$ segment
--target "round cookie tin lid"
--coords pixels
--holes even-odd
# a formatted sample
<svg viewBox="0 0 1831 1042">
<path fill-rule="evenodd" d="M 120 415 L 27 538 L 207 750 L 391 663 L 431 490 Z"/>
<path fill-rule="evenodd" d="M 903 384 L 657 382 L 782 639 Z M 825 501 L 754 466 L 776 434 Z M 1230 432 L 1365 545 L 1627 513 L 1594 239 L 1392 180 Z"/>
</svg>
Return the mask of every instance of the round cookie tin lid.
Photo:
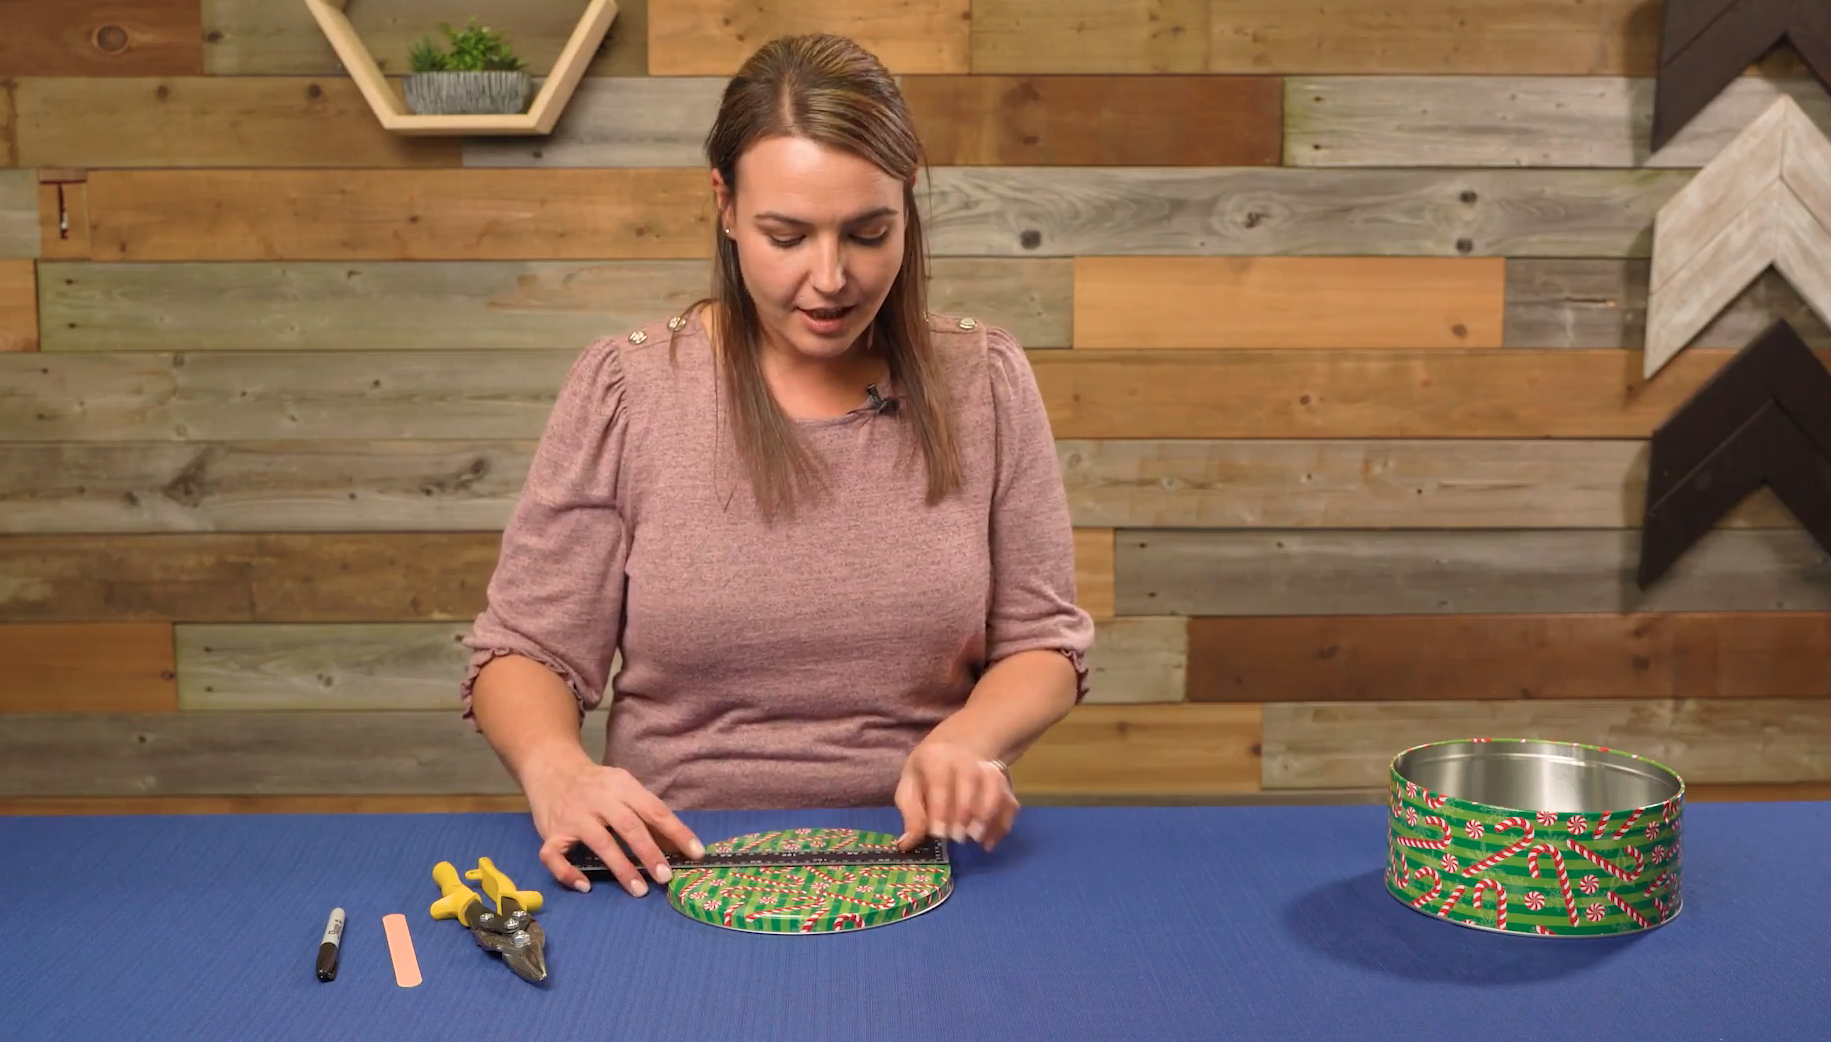
<svg viewBox="0 0 1831 1042">
<path fill-rule="evenodd" d="M 735 930 L 779 934 L 827 933 L 865 929 L 907 919 L 938 906 L 952 891 L 951 868 L 945 864 L 891 862 L 884 864 L 676 868 L 668 887 L 668 900 L 675 909 L 695 920 Z M 831 851 L 854 850 L 893 851 L 896 838 L 892 834 L 845 828 L 803 828 L 750 833 L 706 845 L 708 854 L 759 851 Z"/>
</svg>

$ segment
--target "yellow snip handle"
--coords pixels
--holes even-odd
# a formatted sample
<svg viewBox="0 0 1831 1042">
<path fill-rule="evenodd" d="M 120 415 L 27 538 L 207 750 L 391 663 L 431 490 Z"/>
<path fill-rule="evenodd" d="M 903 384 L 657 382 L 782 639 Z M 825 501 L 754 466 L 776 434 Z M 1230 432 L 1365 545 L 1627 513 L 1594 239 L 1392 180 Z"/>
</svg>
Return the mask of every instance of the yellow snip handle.
<svg viewBox="0 0 1831 1042">
<path fill-rule="evenodd" d="M 492 863 L 489 857 L 481 857 L 477 868 L 465 873 L 465 878 L 480 882 L 484 891 L 495 904 L 498 913 L 502 912 L 501 899 L 506 896 L 513 899 L 531 915 L 540 912 L 543 898 L 539 892 L 517 890 L 512 880 Z"/>
<path fill-rule="evenodd" d="M 466 927 L 476 925 L 464 919 L 463 914 L 467 907 L 480 900 L 477 894 L 462 882 L 454 865 L 448 861 L 440 861 L 432 870 L 433 879 L 441 887 L 442 897 L 431 905 L 430 912 L 433 919 L 459 919 Z"/>
</svg>

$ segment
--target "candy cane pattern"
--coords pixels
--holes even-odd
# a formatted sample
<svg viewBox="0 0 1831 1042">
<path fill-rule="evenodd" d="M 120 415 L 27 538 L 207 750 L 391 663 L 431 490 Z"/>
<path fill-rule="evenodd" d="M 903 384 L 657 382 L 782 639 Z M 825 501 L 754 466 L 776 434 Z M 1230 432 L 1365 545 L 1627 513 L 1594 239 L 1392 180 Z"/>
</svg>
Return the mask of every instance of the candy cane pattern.
<svg viewBox="0 0 1831 1042">
<path fill-rule="evenodd" d="M 1472 864 L 1464 873 L 1470 876 L 1477 875 L 1504 861 L 1531 846 L 1534 840 L 1534 829 L 1530 822 L 1520 817 L 1509 817 L 1498 822 L 1494 827 L 1495 834 L 1505 831 L 1509 828 L 1518 828 L 1524 831 L 1523 838 L 1498 852 Z"/>
<path fill-rule="evenodd" d="M 1611 891 L 1608 895 L 1610 902 L 1623 911 L 1643 928 L 1651 927 L 1652 923 L 1641 913 L 1635 909 L 1615 891 Z"/>
<path fill-rule="evenodd" d="M 1474 885 L 1472 897 L 1473 906 L 1479 910 L 1482 905 L 1482 892 L 1487 889 L 1491 889 L 1495 892 L 1496 928 L 1505 929 L 1507 921 L 1507 896 L 1505 887 L 1497 880 L 1489 876 Z"/>
<path fill-rule="evenodd" d="M 1573 839 L 1569 839 L 1565 842 L 1569 849 L 1597 865 L 1617 878 L 1627 882 L 1632 882 L 1636 877 L 1623 870 L 1607 859 Z"/>
<path fill-rule="evenodd" d="M 1421 877 L 1429 879 L 1432 884 L 1430 889 L 1410 904 L 1414 908 L 1419 908 L 1435 898 L 1441 890 L 1442 886 L 1441 878 L 1435 869 L 1429 866 L 1419 866 L 1413 870 L 1409 880 L 1414 881 Z"/>
<path fill-rule="evenodd" d="M 1636 809 L 1616 831 L 1610 838 L 1619 839 L 1626 835 L 1626 833 L 1632 829 L 1634 825 L 1641 817 L 1644 811 L 1640 809 Z"/>
<path fill-rule="evenodd" d="M 1578 926 L 1578 915 L 1572 892 L 1565 861 L 1561 853 L 1548 843 L 1537 843 L 1532 849 L 1529 859 L 1529 873 L 1536 878 L 1539 874 L 1537 858 L 1538 854 L 1549 854 L 1552 858 L 1570 925 L 1574 928 Z"/>
<path fill-rule="evenodd" d="M 1436 816 L 1428 816 L 1421 819 L 1424 826 L 1437 828 L 1441 833 L 1441 839 L 1419 839 L 1411 837 L 1399 837 L 1397 842 L 1410 847 L 1435 850 L 1447 850 L 1450 840 L 1450 826 L 1444 818 Z"/>
</svg>

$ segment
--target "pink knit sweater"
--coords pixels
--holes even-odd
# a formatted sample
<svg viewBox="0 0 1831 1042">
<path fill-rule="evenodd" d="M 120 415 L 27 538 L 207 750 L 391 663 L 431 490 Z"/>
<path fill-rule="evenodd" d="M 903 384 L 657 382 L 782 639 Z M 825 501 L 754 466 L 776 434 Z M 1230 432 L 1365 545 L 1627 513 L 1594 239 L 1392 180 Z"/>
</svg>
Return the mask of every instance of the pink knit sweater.
<svg viewBox="0 0 1831 1042">
<path fill-rule="evenodd" d="M 800 430 L 826 461 L 831 494 L 770 529 L 761 522 L 723 423 L 707 332 L 695 317 L 678 332 L 678 365 L 670 364 L 668 323 L 658 321 L 626 337 L 598 339 L 584 349 L 561 387 L 518 504 L 506 526 L 485 609 L 464 642 L 473 652 L 460 688 L 467 719 L 475 673 L 493 656 L 513 652 L 538 660 L 564 679 L 583 710 L 597 705 L 612 684 L 605 762 L 623 767 L 675 809 L 890 805 L 905 758 L 915 744 L 964 701 L 987 664 L 1025 649 L 1055 649 L 1074 662 L 1084 698 L 1093 623 L 1076 602 L 1072 531 L 1052 433 L 1028 359 L 1007 331 L 961 318 L 933 316 L 929 324 L 946 365 L 964 466 L 964 490 L 933 508 L 924 505 L 925 473 L 899 414 L 870 408 L 861 387 L 860 407 L 842 417 L 800 422 Z M 621 670 L 608 675 L 620 647 Z"/>
</svg>

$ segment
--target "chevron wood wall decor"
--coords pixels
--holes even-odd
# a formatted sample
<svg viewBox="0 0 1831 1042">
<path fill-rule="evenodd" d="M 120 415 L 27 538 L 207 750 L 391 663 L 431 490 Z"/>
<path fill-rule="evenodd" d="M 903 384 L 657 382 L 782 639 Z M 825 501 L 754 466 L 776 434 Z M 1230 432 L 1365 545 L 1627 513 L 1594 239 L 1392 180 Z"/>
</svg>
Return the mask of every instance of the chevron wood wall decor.
<svg viewBox="0 0 1831 1042">
<path fill-rule="evenodd" d="M 1658 581 L 1690 547 L 1755 490 L 1767 485 L 1825 551 L 1831 554 L 1831 376 L 1791 326 L 1782 320 L 1736 355 L 1652 434 L 1637 581 L 1643 589 Z"/>
<path fill-rule="evenodd" d="M 1776 269 L 1817 313 L 1831 322 L 1831 144 L 1792 98 L 1782 96 L 1664 205 L 1656 214 L 1650 271 L 1643 371 L 1652 377 L 1769 267 Z"/>
<path fill-rule="evenodd" d="M 1811 71 L 1831 90 L 1831 3 L 1826 0 L 1665 0 L 1659 65 L 1656 82 L 1651 147 L 1656 152 L 1664 146 L 1748 67 L 1777 45 L 1789 41 Z"/>
</svg>

